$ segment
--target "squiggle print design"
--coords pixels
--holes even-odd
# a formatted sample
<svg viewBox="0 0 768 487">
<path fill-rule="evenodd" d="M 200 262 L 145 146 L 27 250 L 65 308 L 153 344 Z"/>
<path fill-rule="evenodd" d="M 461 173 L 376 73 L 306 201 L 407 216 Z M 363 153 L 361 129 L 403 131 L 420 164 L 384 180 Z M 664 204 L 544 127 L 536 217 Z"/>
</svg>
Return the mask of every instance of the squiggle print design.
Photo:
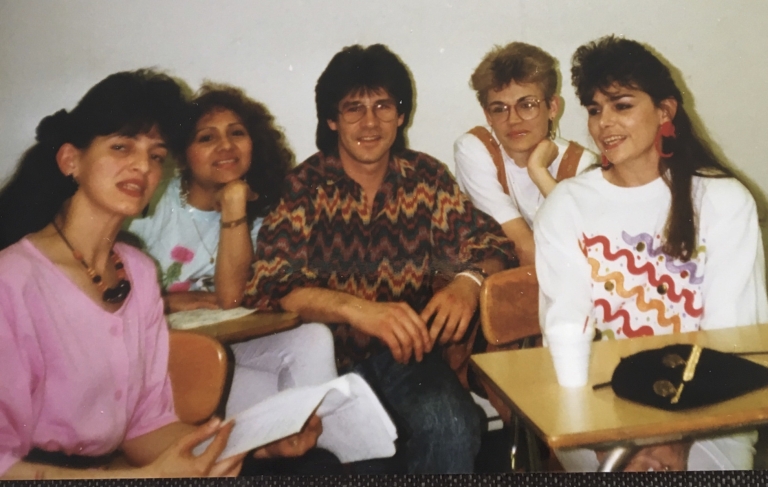
<svg viewBox="0 0 768 487">
<path fill-rule="evenodd" d="M 703 271 L 695 260 L 683 263 L 677 263 L 663 252 L 657 239 L 645 232 L 634 237 L 622 231 L 620 241 L 616 241 L 617 249 L 612 251 L 611 241 L 604 235 L 582 236 L 581 248 L 591 268 L 596 325 L 600 328 L 609 327 L 617 335 L 633 337 L 698 329 L 698 323 L 704 309 L 698 304 L 698 290 L 703 280 Z"/>
<path fill-rule="evenodd" d="M 603 307 L 603 322 L 609 322 L 618 318 L 622 318 L 622 330 L 627 337 L 648 336 L 653 335 L 653 328 L 649 326 L 642 326 L 635 330 L 630 327 L 630 315 L 626 310 L 622 309 L 617 310 L 615 313 L 611 314 L 610 305 L 606 299 L 597 299 L 595 302 L 595 307 Z"/>
<path fill-rule="evenodd" d="M 690 283 L 695 284 L 699 284 L 703 283 L 703 276 L 696 276 L 697 265 L 691 261 L 681 264 L 676 264 L 668 258 L 665 261 L 666 269 L 673 273 L 680 274 L 685 279 L 686 273 L 690 275 Z M 635 237 L 631 236 L 625 232 L 622 232 L 622 239 L 631 246 L 636 247 L 639 242 L 643 242 L 647 246 L 648 254 L 652 257 L 656 257 L 662 253 L 661 247 L 653 249 L 653 239 L 650 235 L 642 233 Z M 699 247 L 696 252 L 705 251 L 705 248 Z"/>
<path fill-rule="evenodd" d="M 675 315 L 670 318 L 665 317 L 666 308 L 662 300 L 654 299 L 645 300 L 645 292 L 643 287 L 638 285 L 628 290 L 624 289 L 624 276 L 618 272 L 612 272 L 603 277 L 598 274 L 600 262 L 590 257 L 588 261 L 592 269 L 592 279 L 596 282 L 600 282 L 615 281 L 615 291 L 619 296 L 629 299 L 636 295 L 636 304 L 639 310 L 646 312 L 656 310 L 658 322 L 662 327 L 672 326 L 674 332 L 680 332 L 680 321 L 679 316 Z M 624 310 L 620 310 L 613 314 L 610 314 L 610 305 L 607 300 L 601 299 L 595 300 L 595 306 L 603 306 L 604 310 L 603 321 L 606 322 L 612 321 L 623 311 L 622 317 L 625 318 L 622 327 L 622 331 L 629 337 L 649 335 L 653 334 L 652 329 L 646 326 L 641 327 L 637 330 L 632 329 L 629 322 L 629 314 Z"/>
</svg>

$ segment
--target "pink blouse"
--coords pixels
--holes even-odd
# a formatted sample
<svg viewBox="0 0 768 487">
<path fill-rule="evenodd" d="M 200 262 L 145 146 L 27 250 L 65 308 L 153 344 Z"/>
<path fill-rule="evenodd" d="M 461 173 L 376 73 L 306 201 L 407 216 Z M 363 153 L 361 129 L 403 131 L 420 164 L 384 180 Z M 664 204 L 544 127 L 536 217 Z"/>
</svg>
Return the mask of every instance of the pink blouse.
<svg viewBox="0 0 768 487">
<path fill-rule="evenodd" d="M 0 252 L 0 475 L 21 459 L 33 448 L 70 454 L 97 456 L 112 452 L 124 442 L 176 421 L 171 386 L 167 373 L 168 351 L 168 334 L 154 264 L 138 250 L 123 244 L 116 244 L 115 249 L 124 263 L 132 289 L 122 307 L 115 313 L 106 312 L 84 294 L 71 280 L 26 238 Z"/>
</svg>

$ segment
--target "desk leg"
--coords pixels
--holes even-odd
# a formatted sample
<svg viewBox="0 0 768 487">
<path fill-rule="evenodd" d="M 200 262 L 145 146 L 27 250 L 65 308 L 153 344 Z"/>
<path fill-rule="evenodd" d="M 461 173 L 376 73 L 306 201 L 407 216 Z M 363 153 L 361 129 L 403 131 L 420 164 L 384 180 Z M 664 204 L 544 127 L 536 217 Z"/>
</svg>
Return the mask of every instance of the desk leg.
<svg viewBox="0 0 768 487">
<path fill-rule="evenodd" d="M 618 446 L 609 451 L 609 452 L 599 467 L 597 472 L 613 472 L 623 468 L 627 461 L 638 449 L 636 446 L 631 446 L 625 445 L 623 446 Z"/>
</svg>

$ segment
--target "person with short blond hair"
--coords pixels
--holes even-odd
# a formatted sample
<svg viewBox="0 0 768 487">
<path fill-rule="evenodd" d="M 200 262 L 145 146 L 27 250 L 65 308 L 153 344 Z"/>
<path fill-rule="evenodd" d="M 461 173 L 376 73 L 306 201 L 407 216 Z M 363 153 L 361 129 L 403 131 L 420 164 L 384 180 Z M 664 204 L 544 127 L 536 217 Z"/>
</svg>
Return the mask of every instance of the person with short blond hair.
<svg viewBox="0 0 768 487">
<path fill-rule="evenodd" d="M 513 42 L 504 46 L 497 46 L 488 52 L 472 74 L 470 83 L 485 114 L 488 127 L 476 127 L 458 138 L 454 145 L 457 179 L 461 189 L 469 195 L 476 207 L 492 216 L 501 226 L 508 238 L 514 242 L 522 265 L 534 263 L 534 245 L 531 229 L 533 219 L 540 205 L 559 180 L 571 176 L 596 162 L 596 156 L 575 143 L 555 137 L 555 122 L 560 110 L 561 100 L 557 94 L 558 82 L 558 68 L 556 59 L 538 47 L 520 42 Z"/>
</svg>

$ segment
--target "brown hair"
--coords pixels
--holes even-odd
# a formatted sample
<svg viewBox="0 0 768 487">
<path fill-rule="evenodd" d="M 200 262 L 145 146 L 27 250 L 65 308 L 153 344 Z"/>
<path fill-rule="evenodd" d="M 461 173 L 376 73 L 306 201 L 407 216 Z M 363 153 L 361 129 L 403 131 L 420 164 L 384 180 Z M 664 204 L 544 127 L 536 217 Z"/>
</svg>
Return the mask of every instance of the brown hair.
<svg viewBox="0 0 768 487">
<path fill-rule="evenodd" d="M 196 124 L 203 116 L 218 109 L 227 109 L 236 114 L 242 121 L 252 141 L 252 156 L 250 168 L 245 175 L 245 179 L 253 191 L 259 194 L 258 200 L 248 203 L 248 212 L 250 219 L 265 215 L 278 202 L 286 175 L 294 163 L 295 158 L 282 131 L 276 125 L 273 117 L 265 105 L 246 96 L 243 90 L 229 85 L 206 82 L 197 93 L 189 105 L 183 131 L 186 136 L 181 147 L 175 148 L 179 155 L 179 165 L 183 175 L 189 177 L 186 159 L 186 149 L 193 142 Z"/>
<path fill-rule="evenodd" d="M 520 42 L 513 42 L 504 46 L 496 46 L 486 54 L 471 76 L 470 85 L 477 93 L 478 102 L 485 108 L 487 104 L 488 93 L 489 89 L 501 90 L 511 82 L 520 83 L 536 83 L 542 87 L 547 105 L 556 92 L 558 81 L 558 71 L 557 60 L 545 51 L 535 46 Z"/>
<path fill-rule="evenodd" d="M 317 115 L 316 145 L 323 154 L 338 156 L 338 132 L 329 128 L 328 120 L 337 120 L 340 101 L 350 94 L 374 92 L 383 89 L 396 101 L 398 114 L 403 116 L 404 122 L 398 127 L 396 137 L 390 150 L 394 153 L 399 153 L 406 149 L 407 143 L 404 133 L 409 123 L 413 106 L 413 90 L 411 76 L 403 61 L 386 46 L 381 44 L 376 44 L 365 47 L 358 44 L 345 47 L 333 57 L 319 78 L 315 87 L 315 99 Z"/>
<path fill-rule="evenodd" d="M 638 42 L 613 36 L 607 36 L 577 48 L 572 60 L 572 81 L 582 105 L 587 106 L 592 103 L 595 92 L 599 90 L 604 93 L 614 85 L 640 90 L 648 94 L 657 107 L 664 100 L 674 98 L 678 104 L 673 122 L 676 132 L 676 138 L 664 138 L 662 151 L 674 153 L 668 158 L 660 158 L 658 170 L 671 192 L 671 204 L 664 233 L 663 251 L 670 256 L 685 261 L 689 261 L 695 252 L 698 224 L 692 198 L 692 176 L 707 177 L 734 177 L 733 173 L 719 161 L 705 141 L 697 134 L 683 105 L 682 95 L 675 83 L 668 67 L 647 48 Z"/>
<path fill-rule="evenodd" d="M 56 155 L 61 146 L 68 143 L 82 150 L 88 148 L 96 137 L 112 134 L 131 136 L 149 133 L 155 126 L 170 147 L 181 138 L 180 126 L 185 103 L 181 88 L 176 81 L 164 74 L 148 69 L 113 73 L 93 86 L 71 111 L 61 110 L 43 119 L 37 127 L 36 143 L 24 154 L 11 181 L 0 192 L 0 249 L 10 246 L 27 234 L 38 231 L 51 222 L 62 206 L 77 191 L 77 182 L 62 173 L 57 164 Z"/>
</svg>

